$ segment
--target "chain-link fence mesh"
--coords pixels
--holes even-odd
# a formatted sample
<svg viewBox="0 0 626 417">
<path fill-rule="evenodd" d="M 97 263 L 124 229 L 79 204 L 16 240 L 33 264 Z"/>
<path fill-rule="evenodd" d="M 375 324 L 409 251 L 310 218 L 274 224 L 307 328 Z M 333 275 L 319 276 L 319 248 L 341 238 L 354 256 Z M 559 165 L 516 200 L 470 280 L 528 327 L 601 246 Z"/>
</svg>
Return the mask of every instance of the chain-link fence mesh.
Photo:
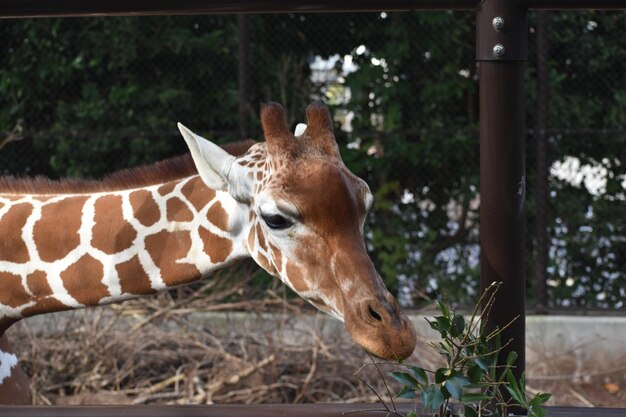
<svg viewBox="0 0 626 417">
<path fill-rule="evenodd" d="M 246 137 L 261 138 L 257 115 L 260 102 L 279 101 L 286 107 L 291 125 L 301 121 L 305 104 L 320 97 L 331 106 L 337 122 L 337 136 L 345 163 L 369 183 L 377 198 L 366 233 L 370 250 L 382 276 L 407 305 L 444 293 L 460 304 L 472 303 L 478 290 L 479 260 L 478 215 L 479 203 L 478 87 L 474 48 L 474 14 L 465 12 L 423 13 L 297 14 L 233 16 L 178 16 L 122 18 L 78 18 L 1 21 L 0 28 L 2 67 L 0 74 L 0 170 L 1 174 L 97 177 L 122 168 L 147 163 L 186 152 L 175 126 L 177 121 L 220 143 Z M 626 146 L 626 12 L 543 12 L 543 17 L 532 14 L 529 27 L 528 96 L 528 211 L 527 254 L 530 305 L 558 307 L 624 307 L 626 281 L 625 180 Z"/>
</svg>

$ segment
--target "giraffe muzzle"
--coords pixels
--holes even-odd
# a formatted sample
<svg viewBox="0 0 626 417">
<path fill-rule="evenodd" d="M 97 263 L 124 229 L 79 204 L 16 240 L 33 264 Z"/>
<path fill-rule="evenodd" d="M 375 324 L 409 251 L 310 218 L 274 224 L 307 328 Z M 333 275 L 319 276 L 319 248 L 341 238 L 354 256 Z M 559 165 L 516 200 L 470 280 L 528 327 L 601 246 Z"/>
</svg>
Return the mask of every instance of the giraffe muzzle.
<svg viewBox="0 0 626 417">
<path fill-rule="evenodd" d="M 370 353 L 384 359 L 395 360 L 404 359 L 412 354 L 416 343 L 416 335 L 414 327 L 407 316 L 399 309 L 395 300 L 391 297 L 393 301 L 371 299 L 362 301 L 358 303 L 344 313 L 344 318 L 347 329 L 354 341 Z"/>
</svg>

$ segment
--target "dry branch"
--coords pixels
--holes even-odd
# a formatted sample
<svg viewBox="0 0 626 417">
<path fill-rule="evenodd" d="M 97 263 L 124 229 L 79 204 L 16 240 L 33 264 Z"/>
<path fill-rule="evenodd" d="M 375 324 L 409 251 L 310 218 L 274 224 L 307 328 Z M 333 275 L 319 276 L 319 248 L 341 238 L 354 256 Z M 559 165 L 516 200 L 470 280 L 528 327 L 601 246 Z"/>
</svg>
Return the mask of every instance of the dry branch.
<svg viewBox="0 0 626 417">
<path fill-rule="evenodd" d="M 35 401 L 39 404 L 251 403 L 258 402 L 282 403 L 332 401 L 360 401 L 372 399 L 371 391 L 353 373 L 367 360 L 362 350 L 356 347 L 339 324 L 331 332 L 316 318 L 315 313 L 298 299 L 288 300 L 278 283 L 260 293 L 257 288 L 250 285 L 253 269 L 244 267 L 235 273 L 224 273 L 197 286 L 181 288 L 172 292 L 108 307 L 29 319 L 10 330 L 10 337 L 24 342 L 25 352 L 21 358 L 26 369 L 32 376 Z M 371 385 L 378 384 L 377 378 L 368 370 L 359 375 Z M 233 312 L 232 319 L 222 314 L 207 321 L 202 313 Z"/>
</svg>

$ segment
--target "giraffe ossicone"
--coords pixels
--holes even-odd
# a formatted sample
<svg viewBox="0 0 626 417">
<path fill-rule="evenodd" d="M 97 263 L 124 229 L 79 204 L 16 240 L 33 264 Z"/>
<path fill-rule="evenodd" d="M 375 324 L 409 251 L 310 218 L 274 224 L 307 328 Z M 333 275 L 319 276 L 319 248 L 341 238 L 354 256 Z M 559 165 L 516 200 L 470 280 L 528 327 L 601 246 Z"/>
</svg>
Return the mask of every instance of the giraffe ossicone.
<svg viewBox="0 0 626 417">
<path fill-rule="evenodd" d="M 212 273 L 243 258 L 252 257 L 257 264 L 319 309 L 342 320 L 353 340 L 374 355 L 388 359 L 403 359 L 413 352 L 416 340 L 414 328 L 384 284 L 366 252 L 363 229 L 366 216 L 372 204 L 372 195 L 366 183 L 350 172 L 342 162 L 334 135 L 332 118 L 325 105 L 315 102 L 306 108 L 306 125 L 299 125 L 294 134 L 288 129 L 283 108 L 274 102 L 262 106 L 260 115 L 265 142 L 250 142 L 227 151 L 178 124 L 192 155 L 117 174 L 100 182 L 79 183 L 0 178 L 0 335 L 15 321 L 38 314 L 104 304 L 152 293 L 208 277 Z M 0 386 L 0 402 L 9 387 L 4 382 Z"/>
</svg>

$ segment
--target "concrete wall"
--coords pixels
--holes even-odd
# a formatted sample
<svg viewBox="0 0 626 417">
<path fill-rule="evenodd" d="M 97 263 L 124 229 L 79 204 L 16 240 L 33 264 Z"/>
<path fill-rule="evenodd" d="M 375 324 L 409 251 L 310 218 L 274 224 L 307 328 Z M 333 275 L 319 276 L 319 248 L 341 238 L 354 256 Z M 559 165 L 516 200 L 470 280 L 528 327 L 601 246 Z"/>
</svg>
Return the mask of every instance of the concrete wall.
<svg viewBox="0 0 626 417">
<path fill-rule="evenodd" d="M 549 315 L 551 316 L 528 316 L 526 320 L 527 336 L 527 369 L 530 375 L 570 375 L 574 378 L 589 373 L 591 369 L 602 370 L 626 366 L 626 317 L 600 316 L 587 317 L 580 316 Z M 217 333 L 234 329 L 250 333 L 259 332 L 274 337 L 282 343 L 304 343 L 314 337 L 325 339 L 350 339 L 341 322 L 322 314 L 292 316 L 284 314 L 235 313 L 191 313 L 185 316 L 188 321 L 204 328 L 221 329 Z M 23 323 L 34 331 L 48 333 L 60 332 L 70 323 L 77 323 L 76 315 L 85 314 L 95 314 L 93 309 L 88 311 L 65 312 L 30 318 Z M 423 315 L 414 314 L 410 316 L 422 341 L 437 339 L 437 335 L 428 325 Z M 141 315 L 134 314 L 117 321 L 116 326 L 130 326 L 142 319 Z M 177 324 L 174 320 L 164 320 L 158 325 L 175 331 Z M 97 314 L 109 314 L 105 308 Z M 427 349 L 423 342 L 419 349 Z M 416 356 L 418 361 L 421 352 L 417 352 Z"/>
</svg>

